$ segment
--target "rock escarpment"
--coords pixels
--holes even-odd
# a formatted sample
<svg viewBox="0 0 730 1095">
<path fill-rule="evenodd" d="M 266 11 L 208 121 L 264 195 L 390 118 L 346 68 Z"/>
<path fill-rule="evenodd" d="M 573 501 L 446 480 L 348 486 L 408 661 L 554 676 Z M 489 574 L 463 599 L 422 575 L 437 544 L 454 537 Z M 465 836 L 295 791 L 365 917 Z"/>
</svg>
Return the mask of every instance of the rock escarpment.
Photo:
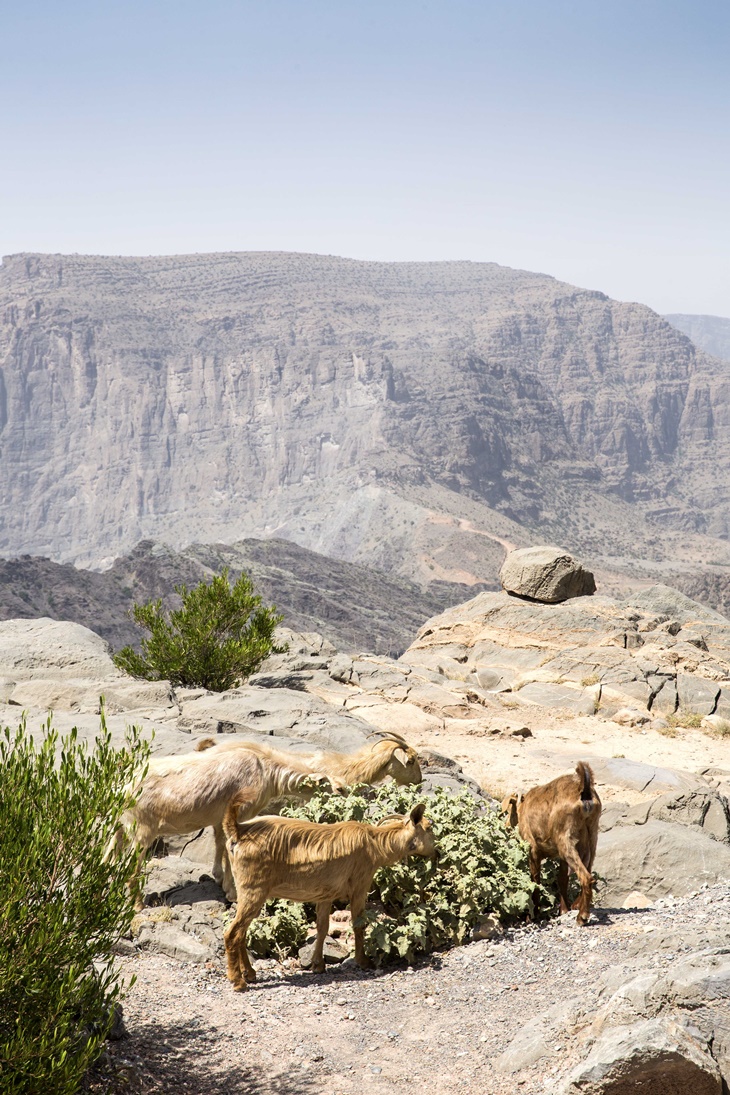
<svg viewBox="0 0 730 1095">
<path fill-rule="evenodd" d="M 426 623 L 402 658 L 407 664 L 433 670 L 446 678 L 471 683 L 491 693 L 510 693 L 517 705 L 554 707 L 607 717 L 628 709 L 640 717 L 673 715 L 679 710 L 703 716 L 717 715 L 730 717 L 730 626 L 725 618 L 665 586 L 655 586 L 624 601 L 599 596 L 575 598 L 558 605 L 525 603 L 504 593 L 484 593 Z"/>
<path fill-rule="evenodd" d="M 730 389 L 725 370 L 649 309 L 573 287 L 543 275 L 474 263 L 366 263 L 323 256 L 255 253 L 146 258 L 16 255 L 0 267 L 0 457 L 4 474 L 0 552 L 45 554 L 55 559 L 99 563 L 149 536 L 179 546 L 194 538 L 227 541 L 275 532 L 316 550 L 427 580 L 457 571 L 481 579 L 495 576 L 503 555 L 501 541 L 531 542 L 517 521 L 567 544 L 616 555 L 661 553 L 654 524 L 727 536 L 730 510 Z"/>
</svg>

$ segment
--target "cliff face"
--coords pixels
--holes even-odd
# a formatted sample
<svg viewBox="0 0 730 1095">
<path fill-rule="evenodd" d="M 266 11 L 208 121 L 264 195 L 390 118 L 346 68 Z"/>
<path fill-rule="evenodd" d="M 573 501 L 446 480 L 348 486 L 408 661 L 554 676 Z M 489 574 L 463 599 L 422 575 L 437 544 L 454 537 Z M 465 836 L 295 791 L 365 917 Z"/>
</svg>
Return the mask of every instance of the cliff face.
<svg viewBox="0 0 730 1095">
<path fill-rule="evenodd" d="M 730 362 L 730 318 L 726 318 L 708 315 L 672 314 L 664 317 L 670 324 L 688 336 L 699 348 L 712 355 Z"/>
<path fill-rule="evenodd" d="M 698 352 L 690 341 L 649 309 L 574 288 L 543 275 L 472 263 L 380 264 L 309 255 L 252 253 L 149 258 L 20 255 L 5 259 L 0 274 L 0 458 L 2 469 L 0 554 L 30 553 L 95 564 L 150 536 L 175 545 L 277 533 L 311 548 L 416 575 L 426 564 L 432 577 L 469 581 L 500 562 L 502 540 L 519 541 L 520 526 L 547 527 L 558 518 L 567 546 L 607 534 L 620 546 L 649 537 L 653 512 L 667 525 L 727 536 L 730 505 L 730 382 L 725 365 Z M 449 548 L 442 529 L 460 532 L 458 550 Z"/>
</svg>

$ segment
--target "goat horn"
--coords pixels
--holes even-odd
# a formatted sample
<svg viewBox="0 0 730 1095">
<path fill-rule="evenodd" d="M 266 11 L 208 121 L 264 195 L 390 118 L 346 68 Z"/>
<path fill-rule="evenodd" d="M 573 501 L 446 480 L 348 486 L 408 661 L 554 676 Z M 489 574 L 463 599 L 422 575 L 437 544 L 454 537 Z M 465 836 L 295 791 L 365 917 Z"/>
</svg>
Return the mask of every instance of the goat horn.
<svg viewBox="0 0 730 1095">
<path fill-rule="evenodd" d="M 375 735 L 379 740 L 391 740 L 408 749 L 408 744 L 402 736 L 396 732 L 390 731 L 385 731 Z"/>
<path fill-rule="evenodd" d="M 397 813 L 393 813 L 385 816 L 378 821 L 377 824 L 379 827 L 388 822 L 397 820 L 400 821 L 405 821 L 406 819 L 404 814 Z"/>
</svg>

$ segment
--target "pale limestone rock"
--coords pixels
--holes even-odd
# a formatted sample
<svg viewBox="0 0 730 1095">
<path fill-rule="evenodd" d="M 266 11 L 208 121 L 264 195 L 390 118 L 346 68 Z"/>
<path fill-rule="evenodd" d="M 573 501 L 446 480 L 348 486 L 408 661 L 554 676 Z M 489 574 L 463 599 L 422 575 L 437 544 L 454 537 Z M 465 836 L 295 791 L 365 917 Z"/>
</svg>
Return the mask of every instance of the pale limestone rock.
<svg viewBox="0 0 730 1095">
<path fill-rule="evenodd" d="M 719 1066 L 710 1054 L 707 1042 L 669 1018 L 659 1017 L 628 1027 L 618 1027 L 605 1030 L 595 1043 L 586 1059 L 574 1069 L 564 1087 L 560 1089 L 562 1095 L 572 1095 L 579 1092 L 589 1095 L 628 1095 L 629 1091 L 639 1090 L 647 1095 L 721 1095 L 722 1079 Z"/>
<path fill-rule="evenodd" d="M 602 833 L 599 841 L 595 869 L 607 880 L 600 892 L 600 903 L 621 905 L 629 893 L 638 890 L 654 900 L 669 894 L 680 896 L 697 890 L 702 884 L 730 879 L 730 848 L 714 839 L 698 828 L 649 819 L 645 825 L 614 827 L 610 832 Z"/>
<path fill-rule="evenodd" d="M 19 681 L 36 678 L 62 680 L 85 678 L 89 680 L 117 680 L 126 678 L 113 663 L 109 645 L 91 630 L 79 624 L 41 618 L 32 620 L 22 619 L 0 621 L 0 675 Z"/>
<path fill-rule="evenodd" d="M 653 901 L 640 891 L 636 890 L 628 894 L 622 903 L 623 909 L 645 909 L 653 907 Z"/>
</svg>

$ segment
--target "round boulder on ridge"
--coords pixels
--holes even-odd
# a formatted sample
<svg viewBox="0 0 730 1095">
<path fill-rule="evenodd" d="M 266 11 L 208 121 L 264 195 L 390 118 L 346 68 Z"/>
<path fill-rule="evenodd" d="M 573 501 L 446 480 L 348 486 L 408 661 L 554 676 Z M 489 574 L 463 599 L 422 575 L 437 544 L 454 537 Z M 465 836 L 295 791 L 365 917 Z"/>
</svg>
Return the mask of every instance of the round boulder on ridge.
<svg viewBox="0 0 730 1095">
<path fill-rule="evenodd" d="M 545 603 L 558 603 L 574 597 L 591 595 L 597 590 L 593 574 L 585 569 L 569 554 L 559 548 L 547 545 L 513 550 L 507 556 L 501 568 L 499 577 L 505 592 Z"/>
</svg>

